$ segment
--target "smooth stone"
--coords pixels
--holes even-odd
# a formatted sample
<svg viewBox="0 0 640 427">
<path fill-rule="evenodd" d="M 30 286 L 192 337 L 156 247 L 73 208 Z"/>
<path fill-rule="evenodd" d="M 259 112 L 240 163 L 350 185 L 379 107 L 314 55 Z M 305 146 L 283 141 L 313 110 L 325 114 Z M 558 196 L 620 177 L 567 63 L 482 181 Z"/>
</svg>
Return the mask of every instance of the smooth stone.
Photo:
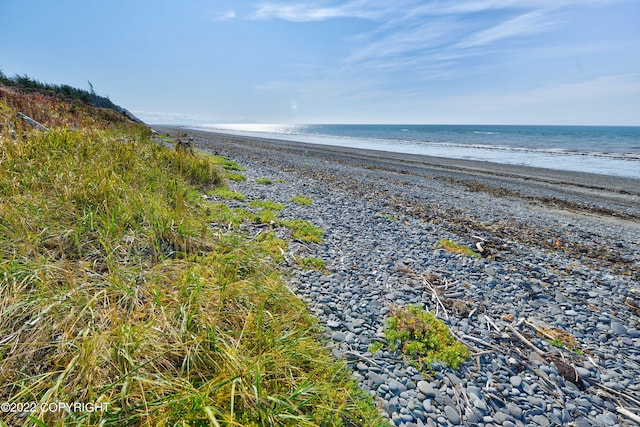
<svg viewBox="0 0 640 427">
<path fill-rule="evenodd" d="M 343 332 L 339 331 L 336 331 L 332 333 L 331 337 L 334 341 L 341 342 L 345 341 L 346 337 L 346 336 Z"/>
<path fill-rule="evenodd" d="M 390 378 L 387 382 L 387 386 L 388 385 L 391 392 L 396 395 L 400 395 L 403 391 L 406 391 L 406 387 L 401 383 L 398 381 L 391 379 Z"/>
<path fill-rule="evenodd" d="M 466 388 L 467 394 L 476 396 L 480 398 L 482 397 L 481 389 L 479 387 L 473 386 L 469 386 Z"/>
<path fill-rule="evenodd" d="M 485 401 L 481 398 L 474 395 L 473 394 L 471 398 L 473 406 L 484 413 L 488 412 L 488 408 Z"/>
<path fill-rule="evenodd" d="M 592 407 L 592 403 L 588 400 L 584 398 L 579 398 L 575 400 L 575 404 L 580 407 L 584 408 L 588 411 L 591 410 Z"/>
<path fill-rule="evenodd" d="M 519 419 L 521 418 L 523 410 L 516 404 L 512 402 L 510 402 L 506 405 L 508 410 L 514 418 Z"/>
<path fill-rule="evenodd" d="M 597 420 L 605 424 L 605 425 L 612 426 L 616 425 L 618 422 L 617 418 L 614 414 L 610 413 L 603 413 L 605 414 L 600 414 L 596 416 L 596 420 Z"/>
<path fill-rule="evenodd" d="M 548 427 L 551 423 L 548 418 L 547 418 L 543 415 L 537 415 L 533 417 L 533 421 L 537 424 L 543 427 Z"/>
<path fill-rule="evenodd" d="M 327 321 L 327 326 L 332 329 L 335 329 L 339 327 L 341 323 L 337 321 L 332 320 L 328 320 L 330 321 Z"/>
<path fill-rule="evenodd" d="M 612 321 L 610 326 L 614 333 L 618 335 L 625 335 L 627 334 L 627 330 L 625 326 L 619 322 L 615 321 Z"/>
<path fill-rule="evenodd" d="M 446 373 L 447 376 L 453 385 L 462 385 L 463 383 L 463 381 L 453 373 Z"/>
<path fill-rule="evenodd" d="M 591 371 L 588 369 L 581 367 L 576 367 L 575 369 L 577 373 L 580 377 L 587 378 L 591 376 Z"/>
<path fill-rule="evenodd" d="M 503 412 L 497 411 L 493 416 L 495 420 L 500 421 L 498 422 L 503 423 L 511 418 L 510 415 L 507 414 Z"/>
<path fill-rule="evenodd" d="M 488 266 L 484 268 L 484 271 L 488 276 L 493 277 L 497 274 L 495 269 L 491 267 Z"/>
<path fill-rule="evenodd" d="M 419 381 L 417 384 L 418 390 L 424 395 L 428 398 L 433 398 L 436 396 L 436 392 L 431 384 L 431 383 L 424 381 Z"/>
<path fill-rule="evenodd" d="M 367 377 L 376 385 L 380 385 L 384 383 L 385 383 L 385 379 L 381 376 L 374 372 L 369 371 L 367 374 Z"/>
<path fill-rule="evenodd" d="M 390 416 L 393 414 L 398 412 L 398 407 L 397 403 L 392 401 L 387 401 L 389 402 L 385 402 L 385 408 L 387 412 Z"/>
<path fill-rule="evenodd" d="M 514 388 L 519 388 L 522 382 L 522 378 L 520 376 L 516 375 L 515 376 L 511 376 L 509 381 Z"/>
<path fill-rule="evenodd" d="M 574 423 L 576 427 L 590 427 L 593 425 L 592 424 L 587 418 L 583 417 L 579 417 L 574 420 Z"/>
<path fill-rule="evenodd" d="M 450 423 L 455 424 L 455 425 L 460 424 L 461 419 L 459 414 L 457 410 L 450 406 L 445 406 L 444 411 L 446 416 Z"/>
<path fill-rule="evenodd" d="M 408 401 L 406 406 L 409 411 L 413 411 L 415 409 L 416 405 L 414 400 L 412 399 Z"/>
</svg>

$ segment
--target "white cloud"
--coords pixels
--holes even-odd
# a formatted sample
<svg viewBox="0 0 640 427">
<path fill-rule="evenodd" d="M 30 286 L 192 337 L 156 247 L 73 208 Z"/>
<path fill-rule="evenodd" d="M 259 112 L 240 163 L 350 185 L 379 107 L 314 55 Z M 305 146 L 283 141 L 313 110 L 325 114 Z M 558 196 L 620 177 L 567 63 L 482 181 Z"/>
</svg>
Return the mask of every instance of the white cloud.
<svg viewBox="0 0 640 427">
<path fill-rule="evenodd" d="M 537 34 L 553 29 L 557 24 L 551 19 L 546 11 L 534 11 L 526 13 L 505 21 L 493 27 L 477 32 L 456 45 L 455 47 L 463 48 L 487 45 L 488 44 L 501 40 L 514 37 L 518 37 Z"/>
<path fill-rule="evenodd" d="M 219 22 L 231 20 L 235 18 L 236 18 L 236 12 L 233 10 L 229 10 L 227 11 L 219 12 L 215 12 L 211 13 L 211 18 L 215 21 Z"/>
<path fill-rule="evenodd" d="M 405 56 L 404 60 L 409 60 L 406 56 L 415 55 L 422 51 L 433 48 L 445 42 L 447 38 L 459 28 L 459 25 L 454 22 L 448 21 L 434 21 L 402 26 L 381 36 L 377 34 L 370 34 L 370 40 L 352 54 L 348 60 L 352 62 L 368 61 L 374 59 L 379 59 L 384 58 L 391 59 L 400 56 Z"/>
<path fill-rule="evenodd" d="M 561 8 L 574 5 L 574 6 L 605 5 L 618 2 L 620 3 L 628 0 L 459 0 L 455 1 L 447 0 L 441 0 L 439 1 L 431 1 L 410 11 L 408 15 L 416 16 L 419 15 L 457 15 L 475 13 L 493 10 L 538 10 L 543 9 L 548 10 Z"/>
<path fill-rule="evenodd" d="M 272 3 L 272 2 L 260 4 L 251 19 L 260 20 L 278 19 L 295 22 L 301 22 L 322 21 L 337 18 L 379 19 L 389 7 L 383 2 L 358 0 L 332 6 L 323 6 L 317 3 L 312 4 L 306 3 Z"/>
</svg>

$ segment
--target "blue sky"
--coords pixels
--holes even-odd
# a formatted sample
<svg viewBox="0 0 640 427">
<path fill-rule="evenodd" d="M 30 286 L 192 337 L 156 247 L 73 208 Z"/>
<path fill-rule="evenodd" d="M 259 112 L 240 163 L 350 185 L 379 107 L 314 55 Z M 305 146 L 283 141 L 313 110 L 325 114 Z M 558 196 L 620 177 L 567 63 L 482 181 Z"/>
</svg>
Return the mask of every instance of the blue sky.
<svg viewBox="0 0 640 427">
<path fill-rule="evenodd" d="M 6 75 L 25 74 L 44 82 L 69 84 L 86 89 L 90 80 L 98 93 L 127 108 L 149 123 L 424 123 L 640 125 L 640 0 L 450 0 L 428 1 L 401 0 L 235 1 L 164 1 L 132 0 L 88 1 L 0 0 L 0 68 Z"/>
</svg>

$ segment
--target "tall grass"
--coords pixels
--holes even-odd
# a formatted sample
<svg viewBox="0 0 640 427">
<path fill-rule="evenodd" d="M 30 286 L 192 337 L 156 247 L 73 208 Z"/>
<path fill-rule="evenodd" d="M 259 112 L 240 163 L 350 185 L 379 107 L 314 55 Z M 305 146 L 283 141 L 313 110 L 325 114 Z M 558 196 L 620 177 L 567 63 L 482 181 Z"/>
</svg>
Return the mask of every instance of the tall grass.
<svg viewBox="0 0 640 427">
<path fill-rule="evenodd" d="M 201 191 L 221 184 L 222 171 L 208 160 L 164 148 L 150 140 L 141 126 L 124 134 L 106 130 L 55 130 L 47 134 L 30 134 L 15 140 L 3 133 L 0 144 L 0 402 L 48 404 L 58 402 L 103 404 L 102 409 L 94 412 L 36 411 L 31 414 L 1 413 L 7 425 L 146 425 L 278 426 L 290 425 L 365 426 L 385 424 L 372 403 L 354 386 L 343 364 L 336 363 L 319 343 L 315 321 L 266 260 L 264 245 L 237 234 L 217 233 L 208 226 Z"/>
</svg>

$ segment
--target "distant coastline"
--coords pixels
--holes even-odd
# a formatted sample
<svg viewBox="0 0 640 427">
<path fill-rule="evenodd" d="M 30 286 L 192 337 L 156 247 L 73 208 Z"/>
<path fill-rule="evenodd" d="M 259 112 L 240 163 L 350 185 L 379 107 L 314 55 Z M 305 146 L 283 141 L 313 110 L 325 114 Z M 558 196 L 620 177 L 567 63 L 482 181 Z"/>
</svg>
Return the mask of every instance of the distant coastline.
<svg viewBox="0 0 640 427">
<path fill-rule="evenodd" d="M 189 129 L 243 136 L 258 137 L 305 143 L 408 154 L 415 154 L 456 159 L 461 159 L 580 172 L 640 179 L 640 127 L 604 126 L 521 126 L 465 125 L 278 125 L 274 124 L 260 125 L 241 124 L 228 125 L 184 126 Z"/>
<path fill-rule="evenodd" d="M 636 178 L 506 164 L 483 161 L 372 150 L 359 148 L 305 143 L 272 138 L 233 135 L 208 131 L 187 130 L 183 127 L 169 126 L 156 126 L 155 128 L 166 133 L 182 129 L 197 141 L 202 140 L 203 147 L 210 147 L 212 140 L 227 150 L 231 147 L 245 147 L 252 150 L 260 150 L 264 152 L 264 156 L 277 158 L 278 153 L 302 156 L 313 163 L 324 162 L 336 162 L 373 170 L 383 170 L 432 178 L 437 177 L 446 180 L 478 182 L 505 190 L 509 193 L 514 191 L 532 198 L 539 198 L 540 194 L 553 193 L 555 197 L 560 197 L 585 203 L 600 210 L 615 211 L 615 216 L 622 218 L 629 217 L 637 218 L 640 207 L 640 180 Z"/>
</svg>

